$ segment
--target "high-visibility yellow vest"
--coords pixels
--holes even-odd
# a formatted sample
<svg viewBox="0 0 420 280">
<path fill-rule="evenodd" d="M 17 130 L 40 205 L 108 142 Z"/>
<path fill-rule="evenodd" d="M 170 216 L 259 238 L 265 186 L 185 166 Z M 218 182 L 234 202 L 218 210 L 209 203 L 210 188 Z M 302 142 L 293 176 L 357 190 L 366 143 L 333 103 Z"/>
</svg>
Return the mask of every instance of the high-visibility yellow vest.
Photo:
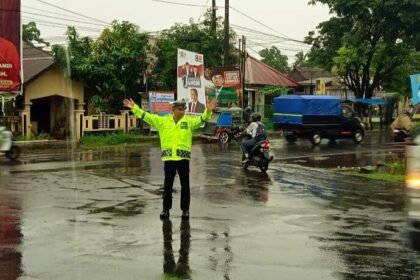
<svg viewBox="0 0 420 280">
<path fill-rule="evenodd" d="M 189 116 L 185 115 L 176 124 L 173 118 L 173 114 L 169 114 L 161 116 L 144 111 L 136 103 L 131 110 L 136 117 L 142 119 L 157 130 L 159 134 L 162 156 L 162 161 L 173 160 L 191 159 L 192 139 L 193 132 L 199 128 L 203 123 L 211 118 L 212 112 L 206 109 L 201 116 Z"/>
</svg>

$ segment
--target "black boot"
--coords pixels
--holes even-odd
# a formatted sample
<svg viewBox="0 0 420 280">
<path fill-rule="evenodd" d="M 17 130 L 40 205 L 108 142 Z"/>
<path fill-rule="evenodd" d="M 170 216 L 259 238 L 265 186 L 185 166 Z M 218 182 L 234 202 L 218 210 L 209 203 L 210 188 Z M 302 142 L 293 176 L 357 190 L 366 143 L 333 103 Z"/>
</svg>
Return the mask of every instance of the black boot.
<svg viewBox="0 0 420 280">
<path fill-rule="evenodd" d="M 170 214 L 169 210 L 163 210 L 160 214 L 160 219 L 164 219 L 169 218 Z"/>
</svg>

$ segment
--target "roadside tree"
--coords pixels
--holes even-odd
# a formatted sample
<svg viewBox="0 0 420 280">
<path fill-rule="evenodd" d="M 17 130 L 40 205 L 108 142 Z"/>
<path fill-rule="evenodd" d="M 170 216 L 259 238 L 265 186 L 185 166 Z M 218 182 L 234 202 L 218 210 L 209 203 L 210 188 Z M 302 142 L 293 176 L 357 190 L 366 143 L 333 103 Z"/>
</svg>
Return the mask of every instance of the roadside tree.
<svg viewBox="0 0 420 280">
<path fill-rule="evenodd" d="M 279 71 L 283 73 L 288 73 L 289 71 L 288 62 L 288 58 L 287 56 L 282 54 L 280 50 L 277 47 L 273 46 L 270 48 L 266 48 L 260 51 L 259 50 L 259 54 L 262 58 L 262 62 L 263 62 Z"/>
<path fill-rule="evenodd" d="M 349 1 L 343 0 L 310 0 L 311 4 L 321 3 L 329 6 L 331 13 L 336 15 L 318 25 L 318 35 L 311 31 L 305 41 L 313 45 L 309 57 L 309 61 L 326 69 L 335 72 L 340 75 L 346 86 L 354 92 L 357 97 L 371 98 L 375 89 L 385 85 L 389 85 L 399 79 L 398 75 L 406 75 L 405 69 L 412 61 L 413 53 L 419 51 L 420 36 L 417 31 L 420 27 L 420 2 L 416 0 L 396 0 L 382 1 L 360 0 Z"/>
</svg>

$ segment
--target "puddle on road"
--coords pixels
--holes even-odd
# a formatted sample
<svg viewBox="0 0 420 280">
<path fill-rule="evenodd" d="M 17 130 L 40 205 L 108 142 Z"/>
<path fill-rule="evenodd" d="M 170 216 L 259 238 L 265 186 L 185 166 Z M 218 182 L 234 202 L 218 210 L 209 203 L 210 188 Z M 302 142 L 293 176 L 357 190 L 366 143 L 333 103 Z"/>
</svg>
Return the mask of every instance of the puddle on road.
<svg viewBox="0 0 420 280">
<path fill-rule="evenodd" d="M 95 203 L 89 203 L 82 206 L 77 207 L 74 209 L 81 210 L 87 210 L 87 214 L 99 214 L 103 213 L 112 214 L 116 216 L 127 216 L 125 217 L 133 216 L 144 213 L 145 205 L 146 207 L 146 202 L 141 200 L 136 199 L 134 200 L 130 200 L 119 203 L 115 205 L 100 207 L 95 206 Z"/>
<path fill-rule="evenodd" d="M 298 164 L 300 165 L 317 168 L 359 167 L 368 166 L 375 166 L 379 163 L 385 163 L 394 160 L 399 160 L 404 158 L 404 154 L 399 152 L 395 153 L 385 152 L 380 152 L 375 154 L 368 153 L 356 154 L 354 153 L 338 155 L 328 156 L 317 156 L 294 159 L 288 160 L 288 163 Z"/>
</svg>

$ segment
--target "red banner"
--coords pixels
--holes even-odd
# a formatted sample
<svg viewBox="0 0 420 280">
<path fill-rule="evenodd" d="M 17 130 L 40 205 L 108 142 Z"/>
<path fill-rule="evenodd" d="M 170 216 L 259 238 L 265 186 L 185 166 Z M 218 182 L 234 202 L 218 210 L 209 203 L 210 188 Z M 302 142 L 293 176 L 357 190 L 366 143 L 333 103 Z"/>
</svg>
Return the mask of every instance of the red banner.
<svg viewBox="0 0 420 280">
<path fill-rule="evenodd" d="M 0 92 L 15 92 L 20 93 L 22 89 L 21 78 L 21 12 L 20 14 L 21 5 L 20 0 L 1 0 L 0 3 Z"/>
</svg>

